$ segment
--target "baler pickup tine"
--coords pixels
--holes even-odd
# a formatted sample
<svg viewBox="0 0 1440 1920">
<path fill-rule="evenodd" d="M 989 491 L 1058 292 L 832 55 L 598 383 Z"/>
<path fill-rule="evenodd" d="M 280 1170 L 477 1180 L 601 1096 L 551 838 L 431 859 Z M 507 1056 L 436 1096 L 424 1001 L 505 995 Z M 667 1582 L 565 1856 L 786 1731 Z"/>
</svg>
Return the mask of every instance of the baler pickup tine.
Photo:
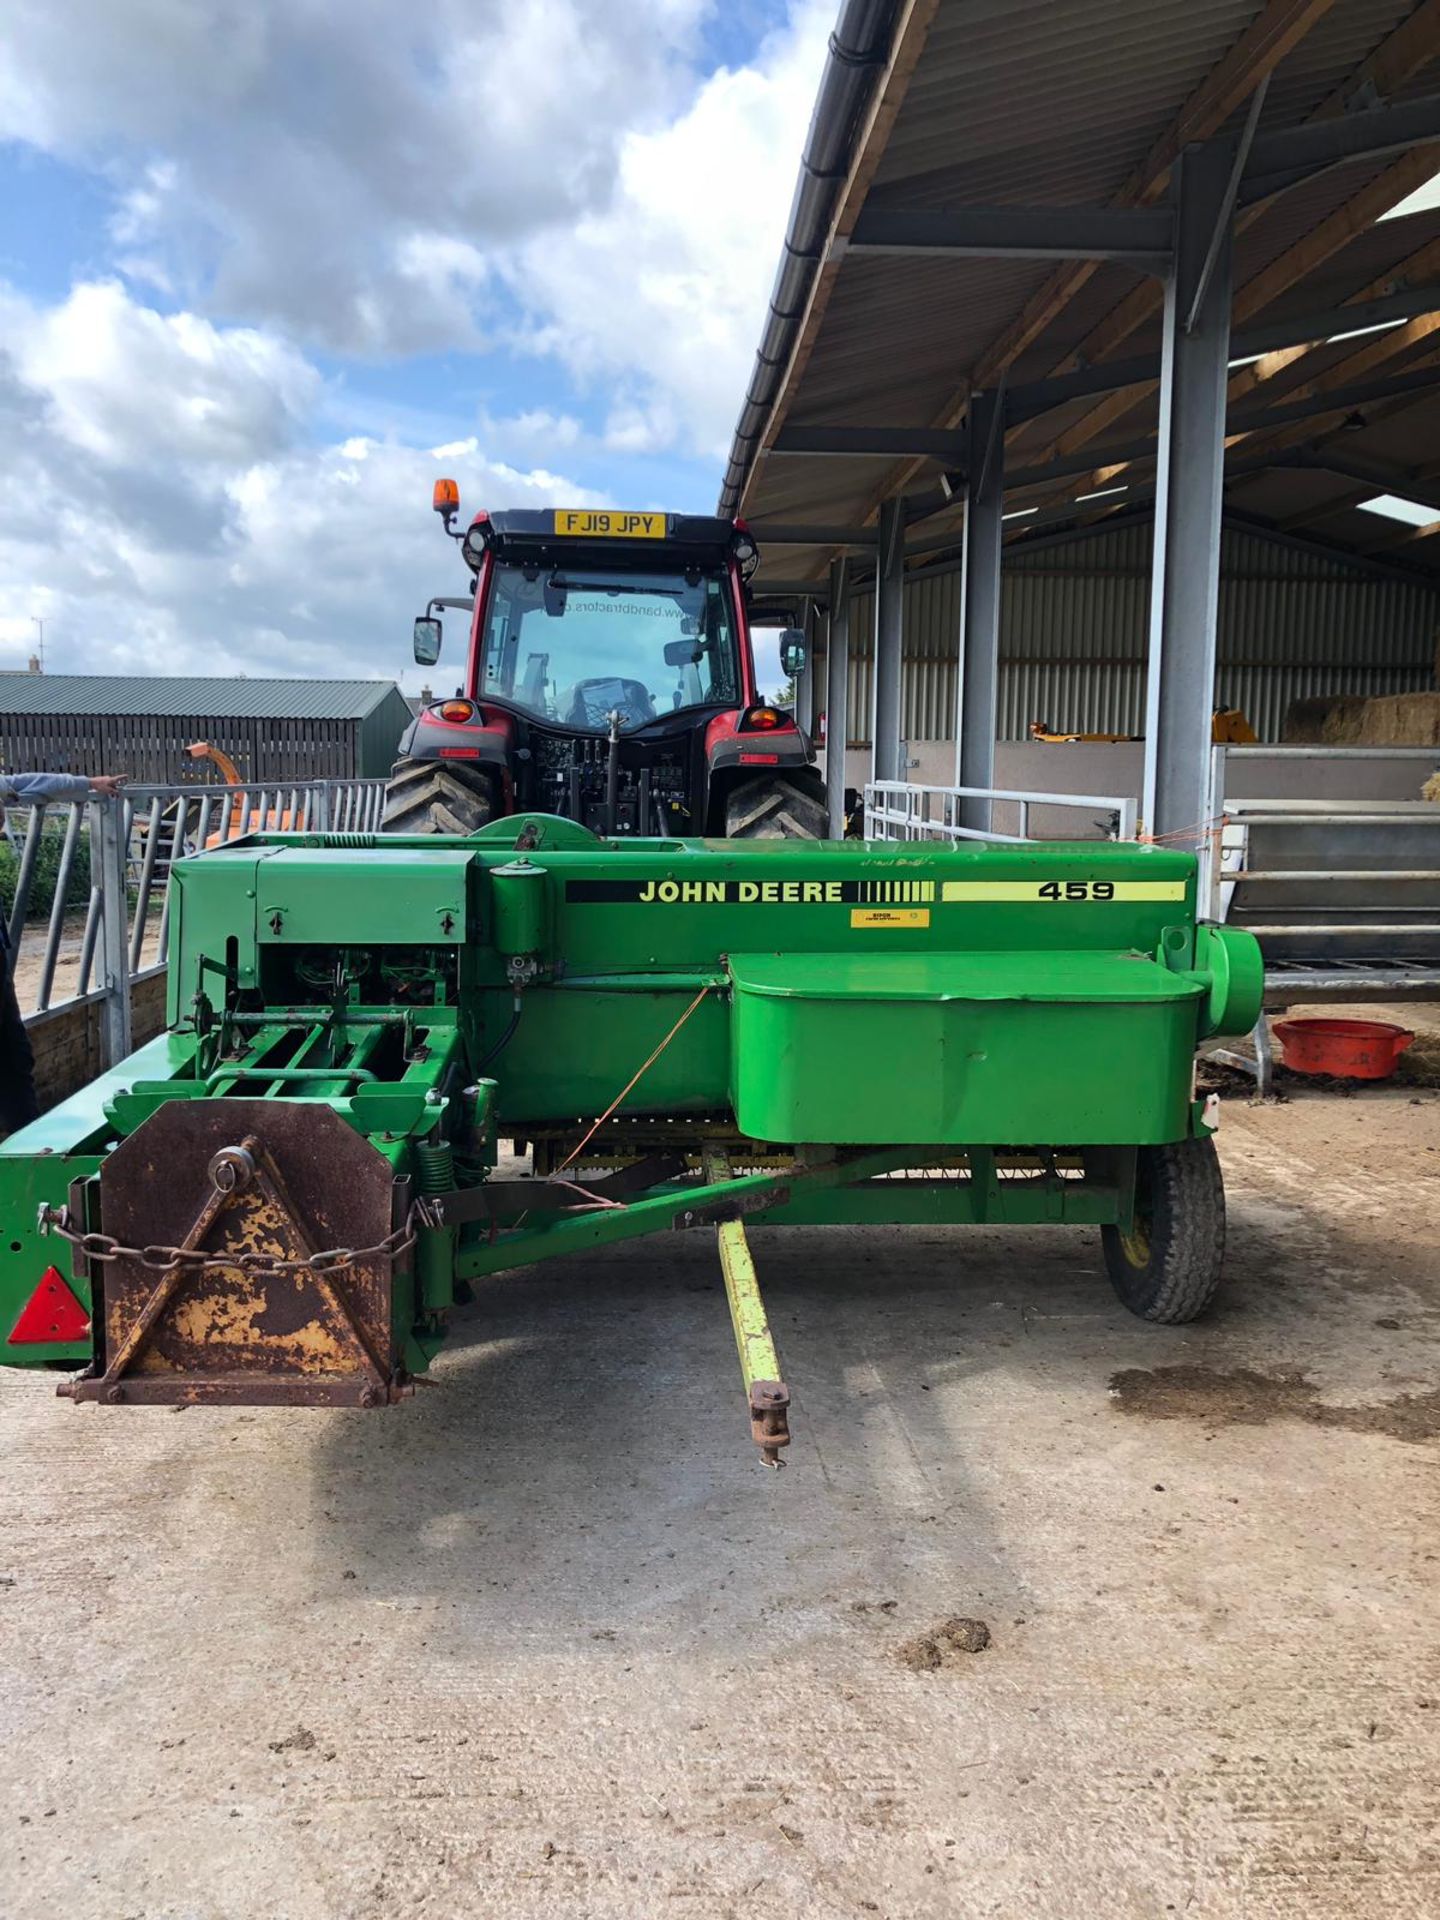
<svg viewBox="0 0 1440 1920">
<path fill-rule="evenodd" d="M 788 1422 L 789 1391 L 780 1376 L 780 1366 L 749 1248 L 743 1218 L 733 1218 L 717 1225 L 717 1242 L 744 1386 L 747 1392 L 753 1438 L 767 1465 L 780 1466 L 779 1449 L 791 1443 Z M 705 1177 L 712 1184 L 732 1177 L 727 1155 L 712 1149 L 704 1154 Z"/>
</svg>

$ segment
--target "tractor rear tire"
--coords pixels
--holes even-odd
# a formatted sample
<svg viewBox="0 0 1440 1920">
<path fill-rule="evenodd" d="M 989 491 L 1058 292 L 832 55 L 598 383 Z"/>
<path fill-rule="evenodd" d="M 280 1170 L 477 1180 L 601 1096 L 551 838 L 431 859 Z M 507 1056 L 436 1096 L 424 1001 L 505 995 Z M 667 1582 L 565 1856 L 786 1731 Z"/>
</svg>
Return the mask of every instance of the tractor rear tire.
<svg viewBox="0 0 1440 1920">
<path fill-rule="evenodd" d="M 395 764 L 386 788 L 382 832 L 471 835 L 487 824 L 495 813 L 495 791 L 491 775 L 478 769 L 449 762 L 402 760 Z"/>
<path fill-rule="evenodd" d="M 824 801 L 800 785 L 775 777 L 759 776 L 739 782 L 726 797 L 725 837 L 736 839 L 785 838 L 824 839 L 829 819 Z"/>
<path fill-rule="evenodd" d="M 1101 1229 L 1107 1271 L 1118 1297 L 1131 1312 L 1154 1323 L 1176 1325 L 1195 1320 L 1210 1307 L 1219 1284 L 1225 1244 L 1225 1201 L 1221 1172 L 1213 1139 L 1207 1136 L 1138 1150 L 1134 1225 L 1128 1233 L 1108 1224 Z"/>
</svg>

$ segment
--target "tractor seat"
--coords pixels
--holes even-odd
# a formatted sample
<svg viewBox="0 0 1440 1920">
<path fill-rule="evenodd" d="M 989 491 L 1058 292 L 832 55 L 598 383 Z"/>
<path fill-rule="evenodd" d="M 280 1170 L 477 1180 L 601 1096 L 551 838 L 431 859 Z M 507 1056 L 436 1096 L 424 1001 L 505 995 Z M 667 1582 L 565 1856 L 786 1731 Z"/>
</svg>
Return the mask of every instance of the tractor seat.
<svg viewBox="0 0 1440 1920">
<path fill-rule="evenodd" d="M 618 708 L 626 717 L 628 725 L 632 728 L 656 717 L 652 697 L 642 682 L 626 678 L 604 677 L 576 682 L 568 696 L 563 724 L 573 727 L 600 730 L 606 729 L 608 713 Z"/>
</svg>

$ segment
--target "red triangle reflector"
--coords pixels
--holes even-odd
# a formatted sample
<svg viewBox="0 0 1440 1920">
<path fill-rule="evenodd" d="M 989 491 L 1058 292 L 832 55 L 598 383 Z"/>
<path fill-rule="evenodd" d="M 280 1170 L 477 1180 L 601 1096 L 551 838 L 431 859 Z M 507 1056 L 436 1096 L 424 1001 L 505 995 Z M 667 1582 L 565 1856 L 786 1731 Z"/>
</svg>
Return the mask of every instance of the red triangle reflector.
<svg viewBox="0 0 1440 1920">
<path fill-rule="evenodd" d="M 52 1265 L 47 1270 L 18 1317 L 9 1336 L 8 1345 L 68 1342 L 89 1337 L 90 1316 L 64 1278 Z"/>
</svg>

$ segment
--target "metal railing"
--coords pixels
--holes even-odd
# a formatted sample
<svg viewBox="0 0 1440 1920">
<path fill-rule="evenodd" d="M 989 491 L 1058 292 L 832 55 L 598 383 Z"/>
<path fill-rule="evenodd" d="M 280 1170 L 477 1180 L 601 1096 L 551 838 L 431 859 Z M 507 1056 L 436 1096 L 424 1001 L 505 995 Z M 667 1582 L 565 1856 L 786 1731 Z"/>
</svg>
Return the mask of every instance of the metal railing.
<svg viewBox="0 0 1440 1920">
<path fill-rule="evenodd" d="M 1380 861 L 1365 866 L 1350 858 L 1327 859 L 1323 856 L 1344 844 L 1347 828 L 1367 837 L 1378 830 L 1420 827 L 1427 837 L 1440 819 L 1440 808 L 1418 797 L 1426 769 L 1440 764 L 1440 748 L 1307 745 L 1290 747 L 1217 745 L 1212 750 L 1209 815 L 1213 830 L 1202 853 L 1201 899 L 1208 903 L 1208 918 L 1227 919 L 1240 883 L 1326 886 L 1363 881 L 1381 888 L 1400 883 L 1440 880 L 1436 870 Z M 1344 766 L 1397 760 L 1416 769 L 1413 798 L 1351 799 L 1340 797 L 1248 797 L 1228 792 L 1247 762 L 1266 761 L 1271 767 L 1314 762 Z M 1292 838 L 1322 855 L 1300 866 L 1252 864 L 1252 829 L 1273 842 L 1275 829 L 1296 829 Z M 1293 925 L 1253 930 L 1297 933 L 1307 930 Z M 1370 932 L 1406 931 L 1371 925 Z M 1313 931 L 1335 931 L 1317 924 Z"/>
<path fill-rule="evenodd" d="M 1440 806 L 1418 797 L 1425 775 L 1440 757 L 1434 747 L 1216 746 L 1212 754 L 1210 832 L 1202 862 L 1202 894 L 1209 917 L 1249 931 L 1259 940 L 1265 963 L 1265 1005 L 1434 998 L 1440 991 Z M 1245 796 L 1246 764 L 1267 763 L 1267 771 L 1316 762 L 1353 769 L 1399 760 L 1415 797 Z M 1271 1087 L 1274 1064 L 1267 1014 L 1263 1010 L 1251 1035 L 1253 1053 L 1209 1044 L 1208 1056 L 1253 1075 L 1262 1095 Z"/>
<path fill-rule="evenodd" d="M 1097 796 L 1010 789 L 918 785 L 906 782 L 876 782 L 864 789 L 865 838 L 890 841 L 937 840 L 950 842 L 966 840 L 1020 844 L 1030 841 L 1030 811 L 1035 806 L 1070 808 L 1092 812 L 1099 808 L 1107 817 L 1105 838 L 1133 841 L 1137 825 L 1137 801 L 1131 796 Z M 1019 833 L 1014 834 L 960 825 L 961 803 L 968 800 L 1014 804 L 1018 810 Z"/>
<path fill-rule="evenodd" d="M 39 1025 L 80 1004 L 101 1004 L 105 1060 L 111 1064 L 130 1051 L 130 988 L 164 971 L 170 911 L 169 878 L 174 861 L 210 852 L 256 831 L 369 832 L 379 829 L 383 812 L 385 781 L 328 779 L 236 787 L 215 785 L 128 787 L 117 801 L 78 800 L 10 807 L 2 833 L 13 863 L 15 885 L 7 920 L 12 973 L 27 1026 Z M 42 913 L 30 912 L 47 887 L 51 898 Z M 41 946 L 38 966 L 31 964 L 37 939 Z"/>
</svg>

